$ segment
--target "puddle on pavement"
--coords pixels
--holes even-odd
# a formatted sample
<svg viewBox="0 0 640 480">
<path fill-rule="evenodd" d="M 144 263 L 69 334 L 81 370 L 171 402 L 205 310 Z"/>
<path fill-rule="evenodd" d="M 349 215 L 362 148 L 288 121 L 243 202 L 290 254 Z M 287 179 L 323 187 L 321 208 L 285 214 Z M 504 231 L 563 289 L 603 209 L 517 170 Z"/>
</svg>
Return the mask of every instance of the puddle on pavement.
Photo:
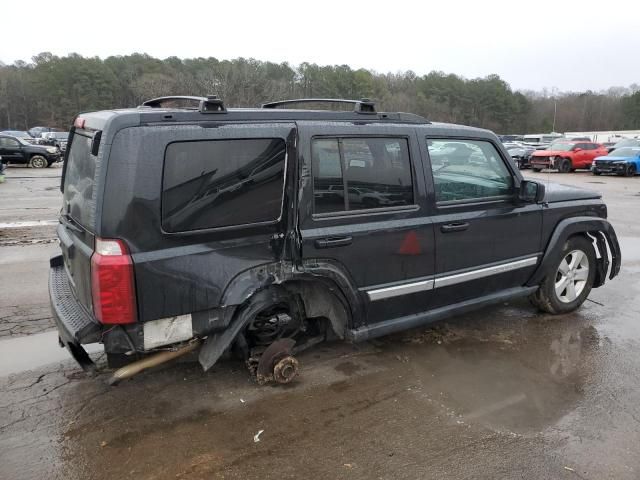
<svg viewBox="0 0 640 480">
<path fill-rule="evenodd" d="M 47 332 L 0 341 L 0 377 L 35 369 L 54 363 L 72 359 L 69 353 L 66 349 L 60 347 L 58 341 L 58 332 L 54 330 Z M 88 353 L 97 353 L 102 351 L 102 345 L 98 344 L 93 344 L 84 346 Z"/>
<path fill-rule="evenodd" d="M 277 471 L 283 463 L 292 471 L 310 472 L 309 477 L 340 478 L 341 470 L 327 472 L 326 459 L 342 458 L 346 445 L 360 445 L 366 431 L 367 448 L 347 449 L 348 458 L 335 464 L 342 469 L 344 464 L 373 465 L 372 459 L 381 454 L 389 462 L 410 462 L 426 452 L 444 448 L 463 439 L 472 443 L 538 436 L 584 403 L 588 389 L 601 388 L 609 379 L 604 373 L 612 360 L 609 341 L 596 328 L 600 307 L 584 308 L 574 314 L 557 317 L 539 315 L 524 302 L 486 310 L 362 345 L 327 344 L 301 356 L 302 377 L 288 388 L 257 387 L 250 381 L 241 362 L 228 362 L 204 374 L 197 364 L 174 365 L 142 375 L 114 388 L 105 387 L 103 377 L 81 380 L 59 390 L 61 408 L 57 414 L 66 421 L 57 434 L 65 478 L 109 478 L 222 478 L 250 478 Z M 374 470 L 360 473 L 359 479 L 380 476 Z M 292 444 L 295 452 L 314 451 L 313 457 L 291 453 Z M 265 430 L 257 444 L 252 440 L 258 430 Z M 57 348 L 54 335 L 45 342 Z"/>
</svg>

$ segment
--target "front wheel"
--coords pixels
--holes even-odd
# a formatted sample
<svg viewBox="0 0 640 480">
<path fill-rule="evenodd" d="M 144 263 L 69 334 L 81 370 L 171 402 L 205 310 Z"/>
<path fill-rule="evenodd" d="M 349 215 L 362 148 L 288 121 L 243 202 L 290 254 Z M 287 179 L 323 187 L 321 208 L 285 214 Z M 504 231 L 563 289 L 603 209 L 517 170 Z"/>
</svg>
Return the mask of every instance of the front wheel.
<svg viewBox="0 0 640 480">
<path fill-rule="evenodd" d="M 592 170 L 592 174 L 598 176 L 602 174 L 603 173 L 597 170 Z"/>
<path fill-rule="evenodd" d="M 570 160 L 568 159 L 563 159 L 560 164 L 559 169 L 560 173 L 568 173 L 572 171 L 572 165 Z"/>
<path fill-rule="evenodd" d="M 540 168 L 532 167 L 532 170 L 537 173 L 541 171 L 542 169 Z"/>
<path fill-rule="evenodd" d="M 30 167 L 35 168 L 46 168 L 48 165 L 47 159 L 43 156 L 39 155 L 34 155 L 30 160 L 29 165 Z"/>
<path fill-rule="evenodd" d="M 577 236 L 569 239 L 565 244 L 559 262 L 551 267 L 537 291 L 531 297 L 531 302 L 542 311 L 553 314 L 567 313 L 576 309 L 585 301 L 591 290 L 594 282 L 596 269 L 596 255 L 592 243 L 584 237 Z"/>
</svg>

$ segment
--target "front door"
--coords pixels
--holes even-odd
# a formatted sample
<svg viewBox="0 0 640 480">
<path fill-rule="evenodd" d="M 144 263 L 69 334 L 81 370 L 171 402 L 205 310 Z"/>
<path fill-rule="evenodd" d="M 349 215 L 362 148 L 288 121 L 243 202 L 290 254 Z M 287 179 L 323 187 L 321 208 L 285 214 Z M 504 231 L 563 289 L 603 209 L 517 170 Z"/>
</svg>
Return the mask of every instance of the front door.
<svg viewBox="0 0 640 480">
<path fill-rule="evenodd" d="M 366 310 L 362 323 L 370 324 L 426 310 L 430 302 L 434 270 L 434 241 L 431 220 L 426 213 L 426 196 L 420 150 L 412 127 L 368 124 L 365 134 L 361 125 L 321 126 L 299 122 L 303 201 L 299 218 L 303 260 L 308 264 L 316 262 L 329 264 L 346 273 Z"/>
<path fill-rule="evenodd" d="M 435 243 L 436 247 L 436 271 L 434 304 L 439 307 L 524 285 L 540 260 L 542 216 L 541 206 L 537 204 L 520 204 L 514 197 L 515 183 L 520 181 L 512 165 L 489 140 L 426 138 L 426 142 L 429 155 L 428 180 L 433 190 Z"/>
<path fill-rule="evenodd" d="M 4 163 L 10 162 L 21 163 L 23 160 L 23 154 L 20 143 L 16 139 L 8 137 L 0 137 L 0 155 Z"/>
</svg>

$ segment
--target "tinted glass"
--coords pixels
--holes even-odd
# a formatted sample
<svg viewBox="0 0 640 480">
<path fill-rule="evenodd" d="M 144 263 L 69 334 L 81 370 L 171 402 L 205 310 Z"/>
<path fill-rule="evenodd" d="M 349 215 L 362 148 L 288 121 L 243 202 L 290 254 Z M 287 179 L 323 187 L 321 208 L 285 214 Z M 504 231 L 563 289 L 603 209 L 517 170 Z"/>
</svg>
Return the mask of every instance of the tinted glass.
<svg viewBox="0 0 640 480">
<path fill-rule="evenodd" d="M 337 139 L 316 139 L 312 145 L 312 167 L 314 174 L 314 193 L 315 213 L 325 213 L 345 210 L 345 201 L 342 169 L 339 148 L 339 144 Z"/>
<path fill-rule="evenodd" d="M 411 170 L 408 151 L 407 139 L 373 138 L 346 138 L 342 140 L 344 166 L 348 189 L 348 210 L 354 210 L 409 205 L 413 204 L 413 192 Z"/>
<path fill-rule="evenodd" d="M 18 141 L 10 138 L 2 137 L 4 138 L 0 138 L 0 146 L 9 147 L 19 147 L 19 145 L 20 145 Z"/>
<path fill-rule="evenodd" d="M 410 159 L 407 140 L 394 138 L 349 138 L 337 139 L 315 139 L 312 146 L 315 213 L 323 213 L 350 210 L 356 210 L 409 205 L 413 204 L 413 190 Z"/>
<path fill-rule="evenodd" d="M 65 211 L 75 220 L 82 225 L 88 228 L 92 226 L 95 203 L 94 193 L 96 165 L 96 159 L 91 153 L 92 137 L 86 136 L 76 131 L 74 135 L 68 158 L 66 162 L 64 182 L 63 203 Z"/>
<path fill-rule="evenodd" d="M 166 231 L 175 232 L 274 221 L 281 216 L 286 152 L 285 142 L 281 139 L 239 139 L 172 143 L 167 147 L 164 167 L 162 209 L 163 227 Z"/>
<path fill-rule="evenodd" d="M 440 202 L 461 201 L 470 201 L 479 199 L 509 195 L 513 194 L 513 179 L 506 165 L 495 148 L 490 142 L 470 140 L 436 140 L 428 139 L 427 141 L 435 187 L 436 200 Z"/>
</svg>

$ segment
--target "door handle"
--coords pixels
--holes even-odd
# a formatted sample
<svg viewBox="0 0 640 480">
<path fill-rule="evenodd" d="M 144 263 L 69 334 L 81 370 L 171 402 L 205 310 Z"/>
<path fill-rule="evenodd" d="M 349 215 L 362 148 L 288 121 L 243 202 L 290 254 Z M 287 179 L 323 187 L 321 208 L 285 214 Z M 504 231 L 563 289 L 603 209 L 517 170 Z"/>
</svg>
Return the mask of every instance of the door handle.
<svg viewBox="0 0 640 480">
<path fill-rule="evenodd" d="M 458 232 L 467 230 L 469 226 L 469 223 L 463 222 L 465 223 L 454 223 L 441 226 L 441 232 L 443 233 Z"/>
<path fill-rule="evenodd" d="M 343 236 L 341 237 L 331 237 L 320 239 L 315 240 L 315 246 L 318 248 L 331 248 L 336 247 L 347 246 L 352 243 L 352 236 Z"/>
</svg>

